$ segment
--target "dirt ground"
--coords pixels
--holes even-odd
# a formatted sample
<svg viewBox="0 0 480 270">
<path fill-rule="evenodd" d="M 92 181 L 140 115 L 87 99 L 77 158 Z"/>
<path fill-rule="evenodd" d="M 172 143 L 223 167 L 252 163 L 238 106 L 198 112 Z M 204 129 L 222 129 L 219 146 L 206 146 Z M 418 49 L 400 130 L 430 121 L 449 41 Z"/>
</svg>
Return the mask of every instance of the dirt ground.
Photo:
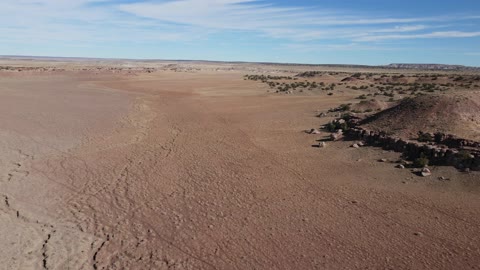
<svg viewBox="0 0 480 270">
<path fill-rule="evenodd" d="M 388 162 L 377 162 L 380 157 L 395 161 L 400 155 L 373 148 L 350 149 L 351 142 L 329 142 L 326 148 L 312 147 L 327 134 L 311 135 L 302 132 L 326 123 L 329 119 L 315 117 L 316 110 L 326 110 L 353 99 L 356 95 L 346 92 L 334 95 L 302 96 L 270 95 L 259 83 L 243 80 L 244 71 L 208 71 L 190 72 L 163 71 L 133 76 L 71 72 L 0 76 L 0 193 L 3 201 L 0 205 L 0 269 L 480 269 L 480 175 L 476 173 L 464 174 L 452 168 L 432 167 L 433 177 L 421 178 Z M 439 181 L 440 175 L 450 180 Z"/>
</svg>

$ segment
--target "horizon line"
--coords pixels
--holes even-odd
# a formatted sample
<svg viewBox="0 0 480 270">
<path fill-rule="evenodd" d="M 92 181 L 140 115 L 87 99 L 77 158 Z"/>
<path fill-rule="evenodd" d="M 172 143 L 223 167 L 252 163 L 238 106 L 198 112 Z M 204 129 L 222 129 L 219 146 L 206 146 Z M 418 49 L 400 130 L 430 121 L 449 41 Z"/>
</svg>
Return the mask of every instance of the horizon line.
<svg viewBox="0 0 480 270">
<path fill-rule="evenodd" d="M 236 60 L 232 61 L 220 60 L 190 59 L 170 59 L 148 58 L 120 58 L 98 57 L 89 57 L 67 56 L 54 56 L 46 55 L 48 56 L 30 55 L 0 55 L 0 59 L 4 59 L 8 58 L 20 60 L 22 59 L 27 60 L 49 59 L 78 60 L 92 61 L 97 60 L 122 61 L 161 61 L 184 62 L 199 62 L 214 63 L 247 64 L 281 65 L 309 66 L 333 66 L 343 67 L 347 66 L 360 67 L 374 67 L 399 69 L 391 66 L 396 65 L 420 65 L 425 66 L 432 65 L 436 65 L 448 67 L 456 67 L 470 69 L 480 69 L 480 66 L 472 66 L 457 64 L 428 63 L 392 63 L 380 65 L 354 64 L 340 64 L 326 63 L 320 64 L 288 62 L 266 62 L 246 61 Z"/>
</svg>

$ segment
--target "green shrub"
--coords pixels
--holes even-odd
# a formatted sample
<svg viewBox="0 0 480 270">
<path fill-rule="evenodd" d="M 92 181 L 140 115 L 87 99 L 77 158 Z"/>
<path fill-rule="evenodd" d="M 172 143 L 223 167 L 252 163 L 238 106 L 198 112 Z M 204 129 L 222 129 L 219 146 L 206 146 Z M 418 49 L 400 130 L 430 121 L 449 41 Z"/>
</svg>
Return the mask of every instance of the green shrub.
<svg viewBox="0 0 480 270">
<path fill-rule="evenodd" d="M 329 122 L 325 127 L 325 129 L 329 131 L 330 132 L 334 132 L 336 130 L 336 126 L 333 122 Z"/>
<path fill-rule="evenodd" d="M 334 132 L 340 129 L 341 129 L 344 131 L 348 130 L 349 128 L 348 124 L 347 122 L 341 123 L 337 121 L 332 121 L 325 125 L 325 129 L 330 132 Z M 345 119 L 345 115 L 344 118 L 342 119 Z"/>
<path fill-rule="evenodd" d="M 418 168 L 422 168 L 428 166 L 429 162 L 429 160 L 425 155 L 424 153 L 421 153 L 420 157 L 414 160 L 414 164 L 413 162 L 414 167 Z"/>
<path fill-rule="evenodd" d="M 350 104 L 341 104 L 338 109 L 340 111 L 349 111 L 351 108 Z"/>
<path fill-rule="evenodd" d="M 430 142 L 434 141 L 434 137 L 432 137 L 432 135 L 428 133 L 419 133 L 417 141 L 418 140 L 420 142 Z"/>
</svg>

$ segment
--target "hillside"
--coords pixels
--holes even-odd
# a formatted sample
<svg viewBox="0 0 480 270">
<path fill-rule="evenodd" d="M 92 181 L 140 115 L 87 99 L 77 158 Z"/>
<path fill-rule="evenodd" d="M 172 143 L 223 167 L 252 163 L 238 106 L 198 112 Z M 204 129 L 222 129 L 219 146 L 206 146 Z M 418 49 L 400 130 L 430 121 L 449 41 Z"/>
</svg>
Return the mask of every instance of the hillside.
<svg viewBox="0 0 480 270">
<path fill-rule="evenodd" d="M 447 95 L 427 95 L 405 99 L 396 106 L 378 113 L 364 120 L 361 124 L 369 129 L 382 131 L 408 138 L 416 137 L 416 135 L 419 131 L 428 132 L 442 132 L 456 135 L 467 139 L 476 140 L 480 140 L 480 102 L 478 92 L 468 94 L 456 95 L 451 94 Z"/>
</svg>

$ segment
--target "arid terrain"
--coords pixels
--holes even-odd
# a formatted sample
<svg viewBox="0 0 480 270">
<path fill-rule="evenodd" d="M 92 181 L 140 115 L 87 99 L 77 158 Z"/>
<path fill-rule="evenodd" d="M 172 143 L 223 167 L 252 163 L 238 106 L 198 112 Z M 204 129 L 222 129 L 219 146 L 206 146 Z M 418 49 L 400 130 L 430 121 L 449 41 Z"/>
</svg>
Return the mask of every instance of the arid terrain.
<svg viewBox="0 0 480 270">
<path fill-rule="evenodd" d="M 109 60 L 1 59 L 0 64 L 0 233 L 0 269 L 375 269 L 480 269 L 480 176 L 474 161 L 475 149 L 468 150 L 469 167 L 429 164 L 430 175 L 422 178 L 413 167 L 398 168 L 403 154 L 378 147 L 350 147 L 356 140 L 327 141 L 331 133 L 321 127 L 348 112 L 365 120 L 363 126 L 414 141 L 418 132 L 445 132 L 473 142 L 480 142 L 480 71 L 439 71 L 337 66 L 323 67 L 266 64 Z M 318 131 L 311 135 L 304 131 L 311 129 Z"/>
</svg>

